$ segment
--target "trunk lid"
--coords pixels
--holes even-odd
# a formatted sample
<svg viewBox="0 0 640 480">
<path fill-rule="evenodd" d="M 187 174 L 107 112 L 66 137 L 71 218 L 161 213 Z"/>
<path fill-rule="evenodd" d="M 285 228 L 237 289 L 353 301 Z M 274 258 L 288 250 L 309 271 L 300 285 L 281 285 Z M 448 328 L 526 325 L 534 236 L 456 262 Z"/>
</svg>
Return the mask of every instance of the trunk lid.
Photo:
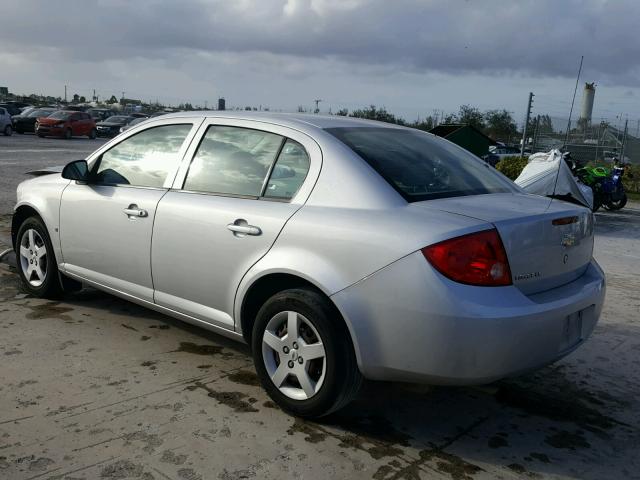
<svg viewBox="0 0 640 480">
<path fill-rule="evenodd" d="M 420 207 L 438 210 L 479 219 L 493 224 L 499 232 L 508 257 L 514 285 L 526 294 L 533 294 L 554 288 L 573 281 L 583 274 L 592 258 L 593 244 L 593 215 L 589 210 L 583 207 L 565 202 L 535 195 L 519 194 L 490 194 L 432 200 L 413 204 Z"/>
</svg>

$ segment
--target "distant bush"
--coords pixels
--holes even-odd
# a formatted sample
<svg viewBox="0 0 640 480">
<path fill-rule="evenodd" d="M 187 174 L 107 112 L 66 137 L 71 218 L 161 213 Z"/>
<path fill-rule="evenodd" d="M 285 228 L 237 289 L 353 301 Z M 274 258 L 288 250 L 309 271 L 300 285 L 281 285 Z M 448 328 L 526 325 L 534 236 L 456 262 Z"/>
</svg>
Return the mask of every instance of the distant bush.
<svg viewBox="0 0 640 480">
<path fill-rule="evenodd" d="M 511 156 L 509 157 L 505 157 L 498 162 L 495 168 L 506 176 L 512 180 L 515 180 L 520 174 L 524 168 L 527 164 L 527 158 L 521 158 L 518 156 Z"/>
<path fill-rule="evenodd" d="M 623 183 L 625 190 L 631 192 L 636 193 L 640 193 L 640 165 L 631 165 L 625 168 L 625 173 L 623 176 Z"/>
</svg>

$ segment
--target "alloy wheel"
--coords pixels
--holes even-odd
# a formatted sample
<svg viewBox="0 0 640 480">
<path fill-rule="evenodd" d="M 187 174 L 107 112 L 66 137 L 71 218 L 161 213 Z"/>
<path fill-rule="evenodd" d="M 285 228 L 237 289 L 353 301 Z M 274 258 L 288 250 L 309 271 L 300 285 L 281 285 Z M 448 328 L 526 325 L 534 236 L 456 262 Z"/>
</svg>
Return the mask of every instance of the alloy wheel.
<svg viewBox="0 0 640 480">
<path fill-rule="evenodd" d="M 20 242 L 19 255 L 21 268 L 25 278 L 32 287 L 40 287 L 46 279 L 47 271 L 47 254 L 46 245 L 43 239 L 35 229 L 29 229 L 24 232 Z"/>
<path fill-rule="evenodd" d="M 268 323 L 262 338 L 262 356 L 267 373 L 276 387 L 286 396 L 295 400 L 307 400 L 318 393 L 324 382 L 326 370 L 326 356 L 324 344 L 317 330 L 306 317 L 295 311 L 282 311 L 273 316 Z"/>
</svg>

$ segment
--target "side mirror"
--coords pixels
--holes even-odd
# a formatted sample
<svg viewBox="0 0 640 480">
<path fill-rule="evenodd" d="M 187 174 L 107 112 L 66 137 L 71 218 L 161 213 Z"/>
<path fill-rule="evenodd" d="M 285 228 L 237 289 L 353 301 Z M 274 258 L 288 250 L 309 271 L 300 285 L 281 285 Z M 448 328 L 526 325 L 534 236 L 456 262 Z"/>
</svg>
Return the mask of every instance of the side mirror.
<svg viewBox="0 0 640 480">
<path fill-rule="evenodd" d="M 73 180 L 86 183 L 88 179 L 88 165 L 86 160 L 77 160 L 67 164 L 63 169 L 62 173 L 62 177 L 66 179 Z"/>
</svg>

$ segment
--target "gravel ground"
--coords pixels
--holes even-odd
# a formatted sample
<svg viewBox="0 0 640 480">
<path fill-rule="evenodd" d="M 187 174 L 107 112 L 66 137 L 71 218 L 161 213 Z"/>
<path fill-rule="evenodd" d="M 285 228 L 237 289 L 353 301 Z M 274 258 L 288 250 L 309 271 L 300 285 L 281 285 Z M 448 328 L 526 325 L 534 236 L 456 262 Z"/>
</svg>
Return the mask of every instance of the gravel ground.
<svg viewBox="0 0 640 480">
<path fill-rule="evenodd" d="M 567 358 L 536 373 L 482 387 L 450 388 L 368 382 L 353 405 L 319 423 L 294 419 L 275 408 L 258 384 L 247 347 L 91 289 L 55 302 L 31 298 L 22 292 L 13 266 L 0 264 L 0 476 L 9 480 L 62 479 L 165 479 L 188 480 L 266 478 L 389 479 L 578 478 L 601 479 L 640 478 L 640 279 L 640 204 L 631 204 L 621 212 L 597 214 L 596 257 L 608 274 L 608 293 L 603 315 L 590 341 Z M 10 212 L 15 188 L 24 169 L 58 164 L 83 156 L 98 144 L 94 141 L 45 140 L 16 136 L 0 140 L 0 172 L 14 172 L 1 177 L 0 212 Z M 10 216 L 0 215 L 0 251 L 7 247 Z"/>
</svg>

